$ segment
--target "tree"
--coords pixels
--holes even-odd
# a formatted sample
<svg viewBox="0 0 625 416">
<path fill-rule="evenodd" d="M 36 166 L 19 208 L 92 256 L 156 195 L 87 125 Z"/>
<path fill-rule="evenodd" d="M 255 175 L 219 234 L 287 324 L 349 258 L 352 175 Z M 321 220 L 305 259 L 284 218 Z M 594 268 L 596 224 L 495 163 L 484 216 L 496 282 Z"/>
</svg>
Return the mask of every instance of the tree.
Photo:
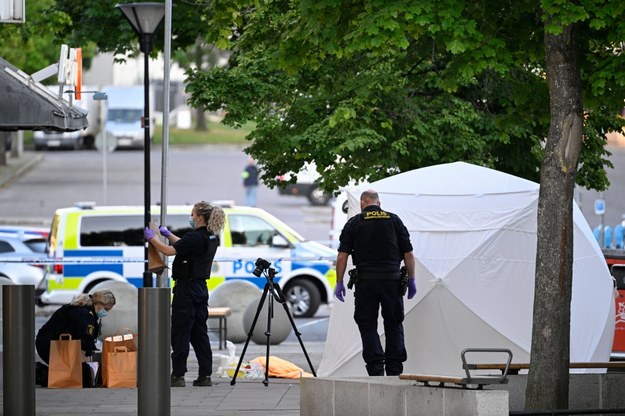
<svg viewBox="0 0 625 416">
<path fill-rule="evenodd" d="M 218 65 L 220 60 L 227 57 L 227 53 L 216 49 L 214 45 L 207 44 L 201 36 L 198 36 L 194 45 L 184 51 L 180 51 L 174 55 L 174 60 L 179 64 L 181 68 L 186 69 L 197 68 L 203 70 L 209 69 Z M 207 131 L 205 113 L 203 108 L 199 107 L 196 110 L 196 122 L 195 131 Z"/>
<path fill-rule="evenodd" d="M 616 116 L 623 104 L 620 39 L 623 33 L 623 6 L 615 1 L 491 1 L 469 3 L 453 0 L 403 4 L 387 1 L 308 1 L 259 3 L 240 1 L 229 7 L 212 8 L 210 26 L 214 43 L 229 44 L 234 52 L 229 68 L 188 72 L 192 103 L 211 109 L 224 108 L 229 112 L 225 122 L 235 126 L 250 120 L 257 122 L 248 151 L 265 166 L 265 183 L 275 184 L 275 175 L 300 169 L 304 162 L 316 161 L 327 189 L 346 184 L 349 179 L 377 179 L 395 172 L 448 161 L 466 160 L 541 182 L 532 358 L 526 408 L 567 408 L 571 285 L 572 281 L 572 202 L 575 183 L 601 190 L 607 187 L 604 132 L 622 129 L 623 121 Z"/>
</svg>

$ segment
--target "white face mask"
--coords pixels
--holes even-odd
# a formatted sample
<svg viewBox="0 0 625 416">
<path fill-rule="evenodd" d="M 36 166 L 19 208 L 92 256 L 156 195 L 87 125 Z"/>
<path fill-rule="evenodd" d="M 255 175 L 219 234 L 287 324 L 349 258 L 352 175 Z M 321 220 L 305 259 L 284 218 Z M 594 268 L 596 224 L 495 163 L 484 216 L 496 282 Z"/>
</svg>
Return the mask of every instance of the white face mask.
<svg viewBox="0 0 625 416">
<path fill-rule="evenodd" d="M 197 228 L 196 227 L 195 223 L 193 219 L 193 217 L 189 217 L 189 222 L 188 222 L 190 227 L 193 229 Z"/>
</svg>

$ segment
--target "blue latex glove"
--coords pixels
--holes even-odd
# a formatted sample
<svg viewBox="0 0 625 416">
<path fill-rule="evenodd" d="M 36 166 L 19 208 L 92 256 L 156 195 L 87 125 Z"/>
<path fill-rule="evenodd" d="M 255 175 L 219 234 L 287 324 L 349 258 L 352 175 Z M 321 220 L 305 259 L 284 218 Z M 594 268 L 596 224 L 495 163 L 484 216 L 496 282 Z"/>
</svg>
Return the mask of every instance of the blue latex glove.
<svg viewBox="0 0 625 416">
<path fill-rule="evenodd" d="M 336 286 L 334 291 L 334 295 L 339 301 L 344 302 L 344 297 L 346 293 L 345 287 L 342 281 L 339 281 Z"/>
<path fill-rule="evenodd" d="M 154 232 L 148 227 L 146 227 L 144 232 L 144 236 L 146 240 L 149 240 L 155 237 Z"/>
<path fill-rule="evenodd" d="M 415 296 L 417 292 L 415 279 L 408 279 L 408 294 L 407 298 L 410 299 L 411 299 Z"/>
<path fill-rule="evenodd" d="M 165 237 L 169 237 L 172 233 L 164 226 L 160 226 L 159 229 L 161 235 Z"/>
</svg>

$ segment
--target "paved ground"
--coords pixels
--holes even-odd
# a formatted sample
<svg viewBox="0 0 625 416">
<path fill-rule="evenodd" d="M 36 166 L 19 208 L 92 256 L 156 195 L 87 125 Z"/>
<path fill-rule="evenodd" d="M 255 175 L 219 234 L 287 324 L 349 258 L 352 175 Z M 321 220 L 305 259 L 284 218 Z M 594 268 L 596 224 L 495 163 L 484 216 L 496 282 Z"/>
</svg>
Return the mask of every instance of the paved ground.
<svg viewBox="0 0 625 416">
<path fill-rule="evenodd" d="M 189 372 L 186 376 L 187 387 L 181 388 L 170 388 L 171 415 L 219 415 L 256 416 L 273 415 L 278 412 L 282 415 L 299 415 L 300 401 L 299 380 L 293 380 L 270 378 L 267 387 L 262 382 L 262 378 L 257 380 L 238 379 L 234 386 L 230 385 L 231 378 L 213 377 L 214 383 L 213 387 L 192 387 L 192 380 L 197 376 L 197 363 L 192 351 L 189 361 Z M 138 407 L 137 388 L 51 389 L 36 387 L 36 415 L 88 415 L 92 416 L 129 415 L 136 415 Z M 286 342 L 270 346 L 270 354 L 294 363 L 306 371 L 311 371 L 299 342 Z M 304 345 L 315 368 L 319 365 L 325 343 L 321 342 L 307 343 L 304 339 Z M 267 346 L 250 343 L 243 360 L 247 361 L 260 356 L 265 356 Z M 237 355 L 243 350 L 243 343 L 237 345 Z M 4 388 L 0 399 L 4 404 Z M 226 351 L 213 350 L 215 355 Z"/>
</svg>

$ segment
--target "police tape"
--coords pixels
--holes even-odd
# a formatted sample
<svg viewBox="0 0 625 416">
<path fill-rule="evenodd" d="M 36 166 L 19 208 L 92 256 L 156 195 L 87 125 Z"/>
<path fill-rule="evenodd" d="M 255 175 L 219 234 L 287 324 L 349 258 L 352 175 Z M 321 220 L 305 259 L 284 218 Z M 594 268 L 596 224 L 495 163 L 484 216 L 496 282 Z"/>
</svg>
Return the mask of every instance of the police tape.
<svg viewBox="0 0 625 416">
<path fill-rule="evenodd" d="M 135 263 L 145 263 L 148 261 L 142 258 L 106 257 L 75 257 L 55 258 L 9 257 L 0 257 L 0 264 L 5 263 L 47 264 L 112 264 Z M 263 258 L 273 264 L 284 261 L 299 262 L 306 262 L 325 261 L 330 262 L 336 260 L 336 256 L 302 256 L 304 257 L 291 256 L 293 257 Z M 217 262 L 255 262 L 258 258 L 243 258 L 239 257 L 233 258 L 217 257 L 212 261 Z"/>
</svg>

